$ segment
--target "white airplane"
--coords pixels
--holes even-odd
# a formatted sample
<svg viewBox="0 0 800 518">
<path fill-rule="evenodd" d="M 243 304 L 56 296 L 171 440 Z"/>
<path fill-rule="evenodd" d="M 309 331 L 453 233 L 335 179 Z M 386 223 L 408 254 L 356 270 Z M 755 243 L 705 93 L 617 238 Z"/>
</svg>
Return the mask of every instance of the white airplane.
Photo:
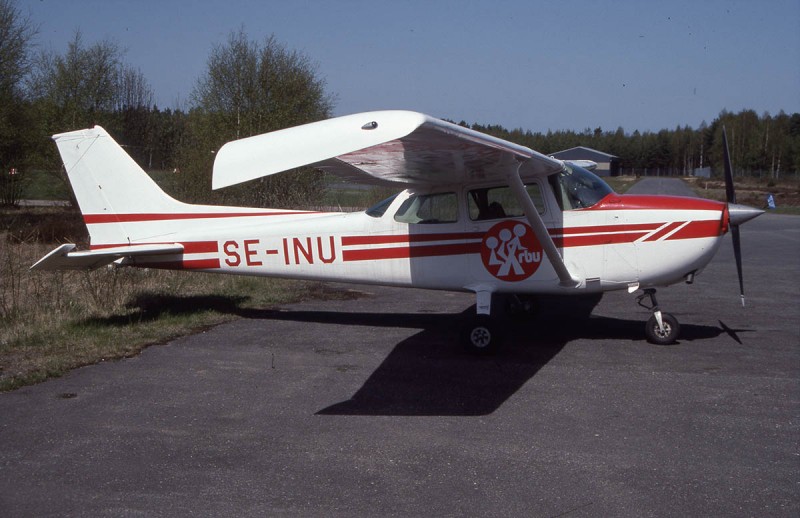
<svg viewBox="0 0 800 518">
<path fill-rule="evenodd" d="M 738 225 L 764 212 L 735 203 L 727 147 L 725 156 L 728 203 L 685 197 L 618 195 L 603 180 L 576 164 L 547 157 L 528 148 L 419 113 L 406 111 L 380 111 L 348 115 L 226 143 L 216 155 L 212 183 L 216 189 L 307 165 L 363 182 L 403 186 L 403 191 L 360 213 L 336 213 L 184 204 L 166 195 L 101 127 L 53 135 L 90 234 L 91 250 L 77 251 L 74 244 L 63 244 L 33 265 L 32 269 L 90 269 L 112 263 L 116 265 L 400 286 L 476 293 L 477 313 L 464 328 L 464 344 L 473 351 L 488 352 L 498 345 L 501 332 L 492 313 L 492 295 L 597 294 L 612 290 L 639 291 L 638 302 L 649 298 L 652 315 L 645 327 L 647 339 L 660 345 L 675 342 L 679 332 L 678 320 L 658 308 L 655 288 L 693 279 L 710 262 L 727 230 L 732 232 L 743 298 Z"/>
</svg>

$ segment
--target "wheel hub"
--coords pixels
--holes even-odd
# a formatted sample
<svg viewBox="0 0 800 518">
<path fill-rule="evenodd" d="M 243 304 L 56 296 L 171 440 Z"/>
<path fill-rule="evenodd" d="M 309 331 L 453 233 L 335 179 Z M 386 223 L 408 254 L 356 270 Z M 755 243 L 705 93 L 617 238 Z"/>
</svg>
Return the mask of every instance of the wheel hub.
<svg viewBox="0 0 800 518">
<path fill-rule="evenodd" d="M 471 342 L 475 347 L 482 348 L 487 346 L 491 341 L 491 334 L 489 330 L 485 327 L 477 327 L 472 330 L 470 336 Z"/>
</svg>

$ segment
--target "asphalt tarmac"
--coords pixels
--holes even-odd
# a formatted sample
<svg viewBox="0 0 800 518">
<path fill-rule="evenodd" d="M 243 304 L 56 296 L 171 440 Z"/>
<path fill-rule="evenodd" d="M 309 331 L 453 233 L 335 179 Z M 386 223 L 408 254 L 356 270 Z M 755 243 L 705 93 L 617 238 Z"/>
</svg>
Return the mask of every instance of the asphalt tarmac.
<svg viewBox="0 0 800 518">
<path fill-rule="evenodd" d="M 589 319 L 578 317 L 562 299 L 543 304 L 538 317 L 524 324 L 507 325 L 508 344 L 496 357 L 476 357 L 463 353 L 456 343 L 458 321 L 474 302 L 470 295 L 358 286 L 351 300 L 290 305 L 274 310 L 243 312 L 242 319 L 144 351 L 139 357 L 79 369 L 66 376 L 0 396 L 0 516 L 583 516 L 799 516 L 800 498 L 800 217 L 766 215 L 742 226 L 747 307 L 741 308 L 729 236 L 715 259 L 693 284 L 659 290 L 659 303 L 682 322 L 682 337 L 677 345 L 655 346 L 645 342 L 643 326 L 649 315 L 627 292 L 606 294 Z"/>
</svg>

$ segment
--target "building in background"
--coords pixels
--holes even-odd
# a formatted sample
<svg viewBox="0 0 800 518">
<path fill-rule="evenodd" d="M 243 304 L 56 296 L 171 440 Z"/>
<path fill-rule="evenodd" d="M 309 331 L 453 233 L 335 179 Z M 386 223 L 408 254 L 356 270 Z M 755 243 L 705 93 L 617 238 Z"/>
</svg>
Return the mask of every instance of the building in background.
<svg viewBox="0 0 800 518">
<path fill-rule="evenodd" d="M 562 160 L 590 160 L 597 163 L 597 167 L 593 172 L 599 176 L 620 176 L 620 162 L 619 157 L 606 153 L 582 146 L 579 146 L 551 154 L 552 157 Z"/>
</svg>

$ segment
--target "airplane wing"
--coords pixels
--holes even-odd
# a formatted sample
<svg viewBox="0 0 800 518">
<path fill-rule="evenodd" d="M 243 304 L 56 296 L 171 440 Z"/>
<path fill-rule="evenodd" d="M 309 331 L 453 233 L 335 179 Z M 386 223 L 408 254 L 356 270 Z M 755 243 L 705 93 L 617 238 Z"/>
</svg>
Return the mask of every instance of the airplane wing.
<svg viewBox="0 0 800 518">
<path fill-rule="evenodd" d="M 511 166 L 516 171 L 517 161 L 523 161 L 518 173 L 522 178 L 547 175 L 563 170 L 563 163 L 522 146 L 419 113 L 408 111 L 375 111 L 339 117 L 229 142 L 220 149 L 215 158 L 212 187 L 217 189 L 295 168 L 308 165 L 348 178 L 368 183 L 427 186 L 466 183 L 474 180 L 505 179 Z"/>
<path fill-rule="evenodd" d="M 177 243 L 173 244 L 157 244 L 135 245 L 83 251 L 72 251 L 76 248 L 76 244 L 63 244 L 48 254 L 29 268 L 32 270 L 91 270 L 111 263 L 121 258 L 139 256 L 150 256 L 174 254 L 181 254 L 184 249 L 183 245 Z"/>
<path fill-rule="evenodd" d="M 302 166 L 309 165 L 347 177 L 369 182 L 410 186 L 458 185 L 477 181 L 496 180 L 511 186 L 546 254 L 552 263 L 563 287 L 574 287 L 579 283 L 570 273 L 524 187 L 526 178 L 551 175 L 565 169 L 562 161 L 543 155 L 525 147 L 416 112 L 404 111 L 378 111 L 350 115 L 290 128 L 226 143 L 217 153 L 213 171 L 212 188 L 217 189 Z"/>
</svg>

